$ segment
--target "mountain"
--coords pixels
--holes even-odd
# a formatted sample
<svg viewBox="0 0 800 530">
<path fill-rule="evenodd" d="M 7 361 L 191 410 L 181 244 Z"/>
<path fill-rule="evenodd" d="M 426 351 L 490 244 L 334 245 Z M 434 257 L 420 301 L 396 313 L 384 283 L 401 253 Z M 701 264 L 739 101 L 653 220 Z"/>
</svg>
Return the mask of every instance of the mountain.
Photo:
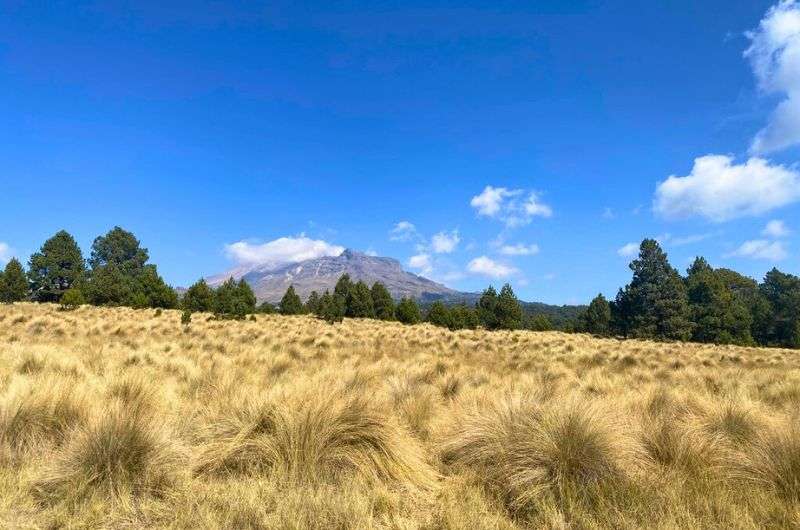
<svg viewBox="0 0 800 530">
<path fill-rule="evenodd" d="M 256 267 L 248 269 L 239 269 L 207 279 L 210 285 L 217 286 L 231 275 L 237 278 L 243 278 L 251 285 L 260 303 L 264 301 L 275 303 L 279 301 L 289 286 L 293 285 L 300 297 L 305 300 L 313 290 L 322 293 L 327 289 L 332 291 L 340 276 L 347 273 L 353 281 L 361 280 L 371 286 L 375 282 L 380 282 L 385 285 L 394 298 L 410 297 L 423 301 L 441 299 L 449 300 L 471 295 L 467 293 L 461 293 L 428 279 L 403 270 L 399 261 L 391 258 L 370 256 L 347 248 L 340 256 L 321 257 L 275 268 Z"/>
</svg>

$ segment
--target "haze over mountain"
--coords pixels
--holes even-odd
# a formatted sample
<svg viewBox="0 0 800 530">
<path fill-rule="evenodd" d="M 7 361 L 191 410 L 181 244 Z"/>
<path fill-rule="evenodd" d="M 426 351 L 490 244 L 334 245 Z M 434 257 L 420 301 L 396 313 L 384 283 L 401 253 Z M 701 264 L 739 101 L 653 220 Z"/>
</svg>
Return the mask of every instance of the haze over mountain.
<svg viewBox="0 0 800 530">
<path fill-rule="evenodd" d="M 445 299 L 455 299 L 475 296 L 470 293 L 461 293 L 424 277 L 403 270 L 400 262 L 393 258 L 372 256 L 351 249 L 347 249 L 337 256 L 325 256 L 279 266 L 271 265 L 255 265 L 248 267 L 241 267 L 228 272 L 208 278 L 209 285 L 217 286 L 231 276 L 237 279 L 244 278 L 252 287 L 259 301 L 278 302 L 284 294 L 291 284 L 303 300 L 314 290 L 321 293 L 327 290 L 333 291 L 335 284 L 343 274 L 349 274 L 353 281 L 363 281 L 371 286 L 375 282 L 383 283 L 394 298 L 408 297 L 420 300 Z"/>
</svg>

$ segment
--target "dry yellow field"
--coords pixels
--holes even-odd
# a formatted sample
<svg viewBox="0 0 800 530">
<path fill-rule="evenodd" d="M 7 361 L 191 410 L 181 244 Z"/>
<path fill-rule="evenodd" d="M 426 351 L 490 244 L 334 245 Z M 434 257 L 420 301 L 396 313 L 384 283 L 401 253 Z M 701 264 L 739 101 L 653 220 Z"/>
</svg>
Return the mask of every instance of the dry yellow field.
<svg viewBox="0 0 800 530">
<path fill-rule="evenodd" d="M 229 322 L 194 314 L 192 324 L 182 327 L 178 311 L 82 308 L 66 313 L 51 305 L 0 305 L 0 525 L 4 528 L 751 528 L 800 526 L 800 351 L 608 340 L 559 333 L 459 331 L 352 319 L 334 327 L 308 317 L 258 316 L 257 321 Z"/>
</svg>

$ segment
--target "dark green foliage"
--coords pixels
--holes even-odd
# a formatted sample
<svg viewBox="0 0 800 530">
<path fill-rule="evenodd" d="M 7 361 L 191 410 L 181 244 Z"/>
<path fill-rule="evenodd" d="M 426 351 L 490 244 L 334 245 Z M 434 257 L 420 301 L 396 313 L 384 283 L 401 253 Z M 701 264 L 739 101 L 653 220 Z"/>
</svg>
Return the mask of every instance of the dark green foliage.
<svg viewBox="0 0 800 530">
<path fill-rule="evenodd" d="M 21 264 L 16 258 L 12 258 L 6 265 L 2 275 L 2 282 L 0 282 L 0 302 L 9 303 L 25 300 L 28 297 L 29 287 L 27 279 Z"/>
<path fill-rule="evenodd" d="M 375 281 L 371 289 L 371 295 L 375 316 L 375 318 L 382 320 L 394 320 L 395 316 L 395 304 L 389 292 L 383 284 Z"/>
<path fill-rule="evenodd" d="M 421 315 L 419 307 L 413 299 L 407 298 L 403 298 L 398 304 L 395 311 L 397 320 L 402 323 L 407 324 L 418 324 L 421 320 Z"/>
<path fill-rule="evenodd" d="M 177 294 L 157 273 L 156 265 L 146 264 L 148 257 L 147 249 L 141 248 L 138 239 L 131 233 L 124 230 L 119 227 L 115 227 L 105 235 L 96 238 L 92 246 L 90 262 L 92 268 L 87 284 L 84 288 L 85 294 L 90 302 L 97 305 L 127 305 L 136 308 L 154 307 L 159 308 L 173 308 L 178 306 Z"/>
<path fill-rule="evenodd" d="M 231 277 L 223 283 L 220 287 L 216 289 L 215 296 L 214 312 L 218 317 L 223 318 L 242 319 L 248 314 L 254 313 L 256 300 L 252 290 L 247 283 L 242 280 L 237 282 Z"/>
<path fill-rule="evenodd" d="M 60 298 L 61 310 L 73 310 L 87 303 L 85 298 L 79 287 L 71 287 L 62 294 Z"/>
<path fill-rule="evenodd" d="M 95 305 L 120 305 L 137 301 L 133 298 L 137 298 L 140 303 L 143 299 L 146 306 L 146 298 L 141 292 L 139 297 L 134 297 L 133 282 L 131 278 L 127 276 L 114 264 L 99 267 L 92 271 L 90 279 L 83 288 L 86 296 L 89 302 Z"/>
<path fill-rule="evenodd" d="M 497 324 L 496 309 L 498 301 L 497 297 L 497 293 L 493 286 L 489 286 L 482 294 L 476 305 L 476 309 L 480 325 L 489 330 L 497 329 Z"/>
<path fill-rule="evenodd" d="M 149 258 L 147 249 L 142 248 L 138 239 L 132 233 L 116 226 L 103 236 L 97 237 L 93 242 L 91 255 L 89 262 L 93 269 L 113 264 L 126 274 L 133 274 L 142 269 Z"/>
<path fill-rule="evenodd" d="M 546 314 L 540 313 L 535 315 L 534 315 L 529 319 L 527 324 L 527 328 L 533 331 L 549 331 L 553 329 L 553 326 L 549 318 Z"/>
<path fill-rule="evenodd" d="M 453 330 L 462 329 L 477 329 L 479 322 L 476 310 L 463 304 L 460 304 L 449 308 L 449 329 Z"/>
<path fill-rule="evenodd" d="M 724 275 L 718 274 L 702 257 L 698 257 L 687 271 L 686 285 L 691 317 L 694 327 L 691 340 L 701 342 L 748 345 L 752 343 L 751 332 L 752 317 L 742 300 L 738 299 L 724 281 Z"/>
<path fill-rule="evenodd" d="M 146 301 L 146 307 L 171 309 L 178 307 L 178 300 L 177 293 L 168 285 L 164 281 L 158 274 L 155 265 L 145 265 L 134 280 L 135 290 L 136 294 L 143 294 Z"/>
<path fill-rule="evenodd" d="M 514 330 L 522 328 L 523 313 L 522 308 L 511 287 L 510 284 L 505 284 L 500 291 L 495 308 L 495 322 L 498 329 Z"/>
<path fill-rule="evenodd" d="M 80 284 L 84 277 L 85 271 L 85 264 L 81 251 L 73 237 L 67 231 L 61 230 L 45 242 L 39 251 L 31 256 L 29 263 L 28 277 L 33 299 L 42 302 L 58 302 L 63 294 L 72 287 Z"/>
<path fill-rule="evenodd" d="M 425 319 L 427 322 L 440 327 L 451 327 L 450 313 L 447 307 L 440 301 L 435 301 L 430 307 Z"/>
<path fill-rule="evenodd" d="M 266 301 L 258 306 L 257 311 L 258 313 L 267 314 L 276 314 L 277 310 L 274 305 Z"/>
<path fill-rule="evenodd" d="M 317 315 L 317 316 L 331 324 L 342 321 L 344 317 L 345 313 L 344 298 L 338 295 L 331 295 L 327 289 L 321 298 Z"/>
<path fill-rule="evenodd" d="M 623 292 L 623 300 L 617 300 L 623 307 L 630 308 L 627 317 L 631 319 L 621 327 L 629 330 L 630 334 L 638 338 L 646 338 L 662 340 L 689 340 L 692 332 L 686 288 L 680 275 L 669 263 L 666 255 L 655 240 L 645 239 L 641 244 L 639 257 L 629 265 L 633 273 L 632 281 Z"/>
<path fill-rule="evenodd" d="M 786 274 L 774 268 L 766 274 L 760 290 L 770 306 L 771 317 L 765 331 L 766 340 L 768 344 L 778 346 L 795 348 L 800 347 L 800 278 L 790 274 Z"/>
<path fill-rule="evenodd" d="M 295 291 L 293 285 L 290 285 L 279 304 L 279 312 L 284 315 L 298 315 L 304 313 L 305 309 L 303 305 L 302 301 Z"/>
<path fill-rule="evenodd" d="M 336 284 L 334 290 L 334 295 L 340 297 L 345 300 L 347 299 L 353 286 L 353 284 L 348 274 L 343 274 L 339 279 Z"/>
<path fill-rule="evenodd" d="M 205 280 L 201 278 L 191 286 L 189 288 L 184 295 L 182 302 L 182 307 L 189 312 L 209 312 L 213 311 L 214 303 L 214 291 L 208 285 Z"/>
<path fill-rule="evenodd" d="M 181 324 L 186 325 L 190 324 L 191 322 L 192 315 L 192 311 L 188 309 L 184 309 L 181 316 Z"/>
<path fill-rule="evenodd" d="M 346 307 L 345 316 L 353 318 L 375 318 L 375 313 L 373 305 L 371 292 L 368 286 L 364 282 L 359 281 L 350 288 L 346 301 Z"/>
<path fill-rule="evenodd" d="M 611 308 L 608 302 L 602 294 L 598 294 L 592 301 L 580 320 L 580 328 L 584 331 L 595 335 L 604 336 L 608 335 L 610 331 L 611 315 Z"/>
<path fill-rule="evenodd" d="M 626 338 L 630 335 L 633 322 L 633 311 L 630 297 L 627 286 L 624 290 L 620 289 L 617 294 L 615 300 L 610 303 L 611 315 L 611 332 Z"/>
<path fill-rule="evenodd" d="M 312 291 L 309 296 L 305 304 L 305 313 L 318 314 L 321 298 L 317 291 Z"/>
</svg>

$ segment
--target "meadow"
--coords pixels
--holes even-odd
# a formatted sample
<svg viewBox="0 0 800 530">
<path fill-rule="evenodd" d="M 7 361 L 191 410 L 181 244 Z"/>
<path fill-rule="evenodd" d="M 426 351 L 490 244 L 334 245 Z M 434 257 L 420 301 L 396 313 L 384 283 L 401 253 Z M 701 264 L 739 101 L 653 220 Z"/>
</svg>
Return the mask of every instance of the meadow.
<svg viewBox="0 0 800 530">
<path fill-rule="evenodd" d="M 424 528 L 791 528 L 800 526 L 800 351 L 608 339 L 554 332 L 461 330 L 354 319 L 333 326 L 308 316 L 259 315 L 252 320 L 224 321 L 199 313 L 183 326 L 180 312 L 88 307 L 62 312 L 55 304 L 0 304 L 0 528 Z"/>
</svg>

